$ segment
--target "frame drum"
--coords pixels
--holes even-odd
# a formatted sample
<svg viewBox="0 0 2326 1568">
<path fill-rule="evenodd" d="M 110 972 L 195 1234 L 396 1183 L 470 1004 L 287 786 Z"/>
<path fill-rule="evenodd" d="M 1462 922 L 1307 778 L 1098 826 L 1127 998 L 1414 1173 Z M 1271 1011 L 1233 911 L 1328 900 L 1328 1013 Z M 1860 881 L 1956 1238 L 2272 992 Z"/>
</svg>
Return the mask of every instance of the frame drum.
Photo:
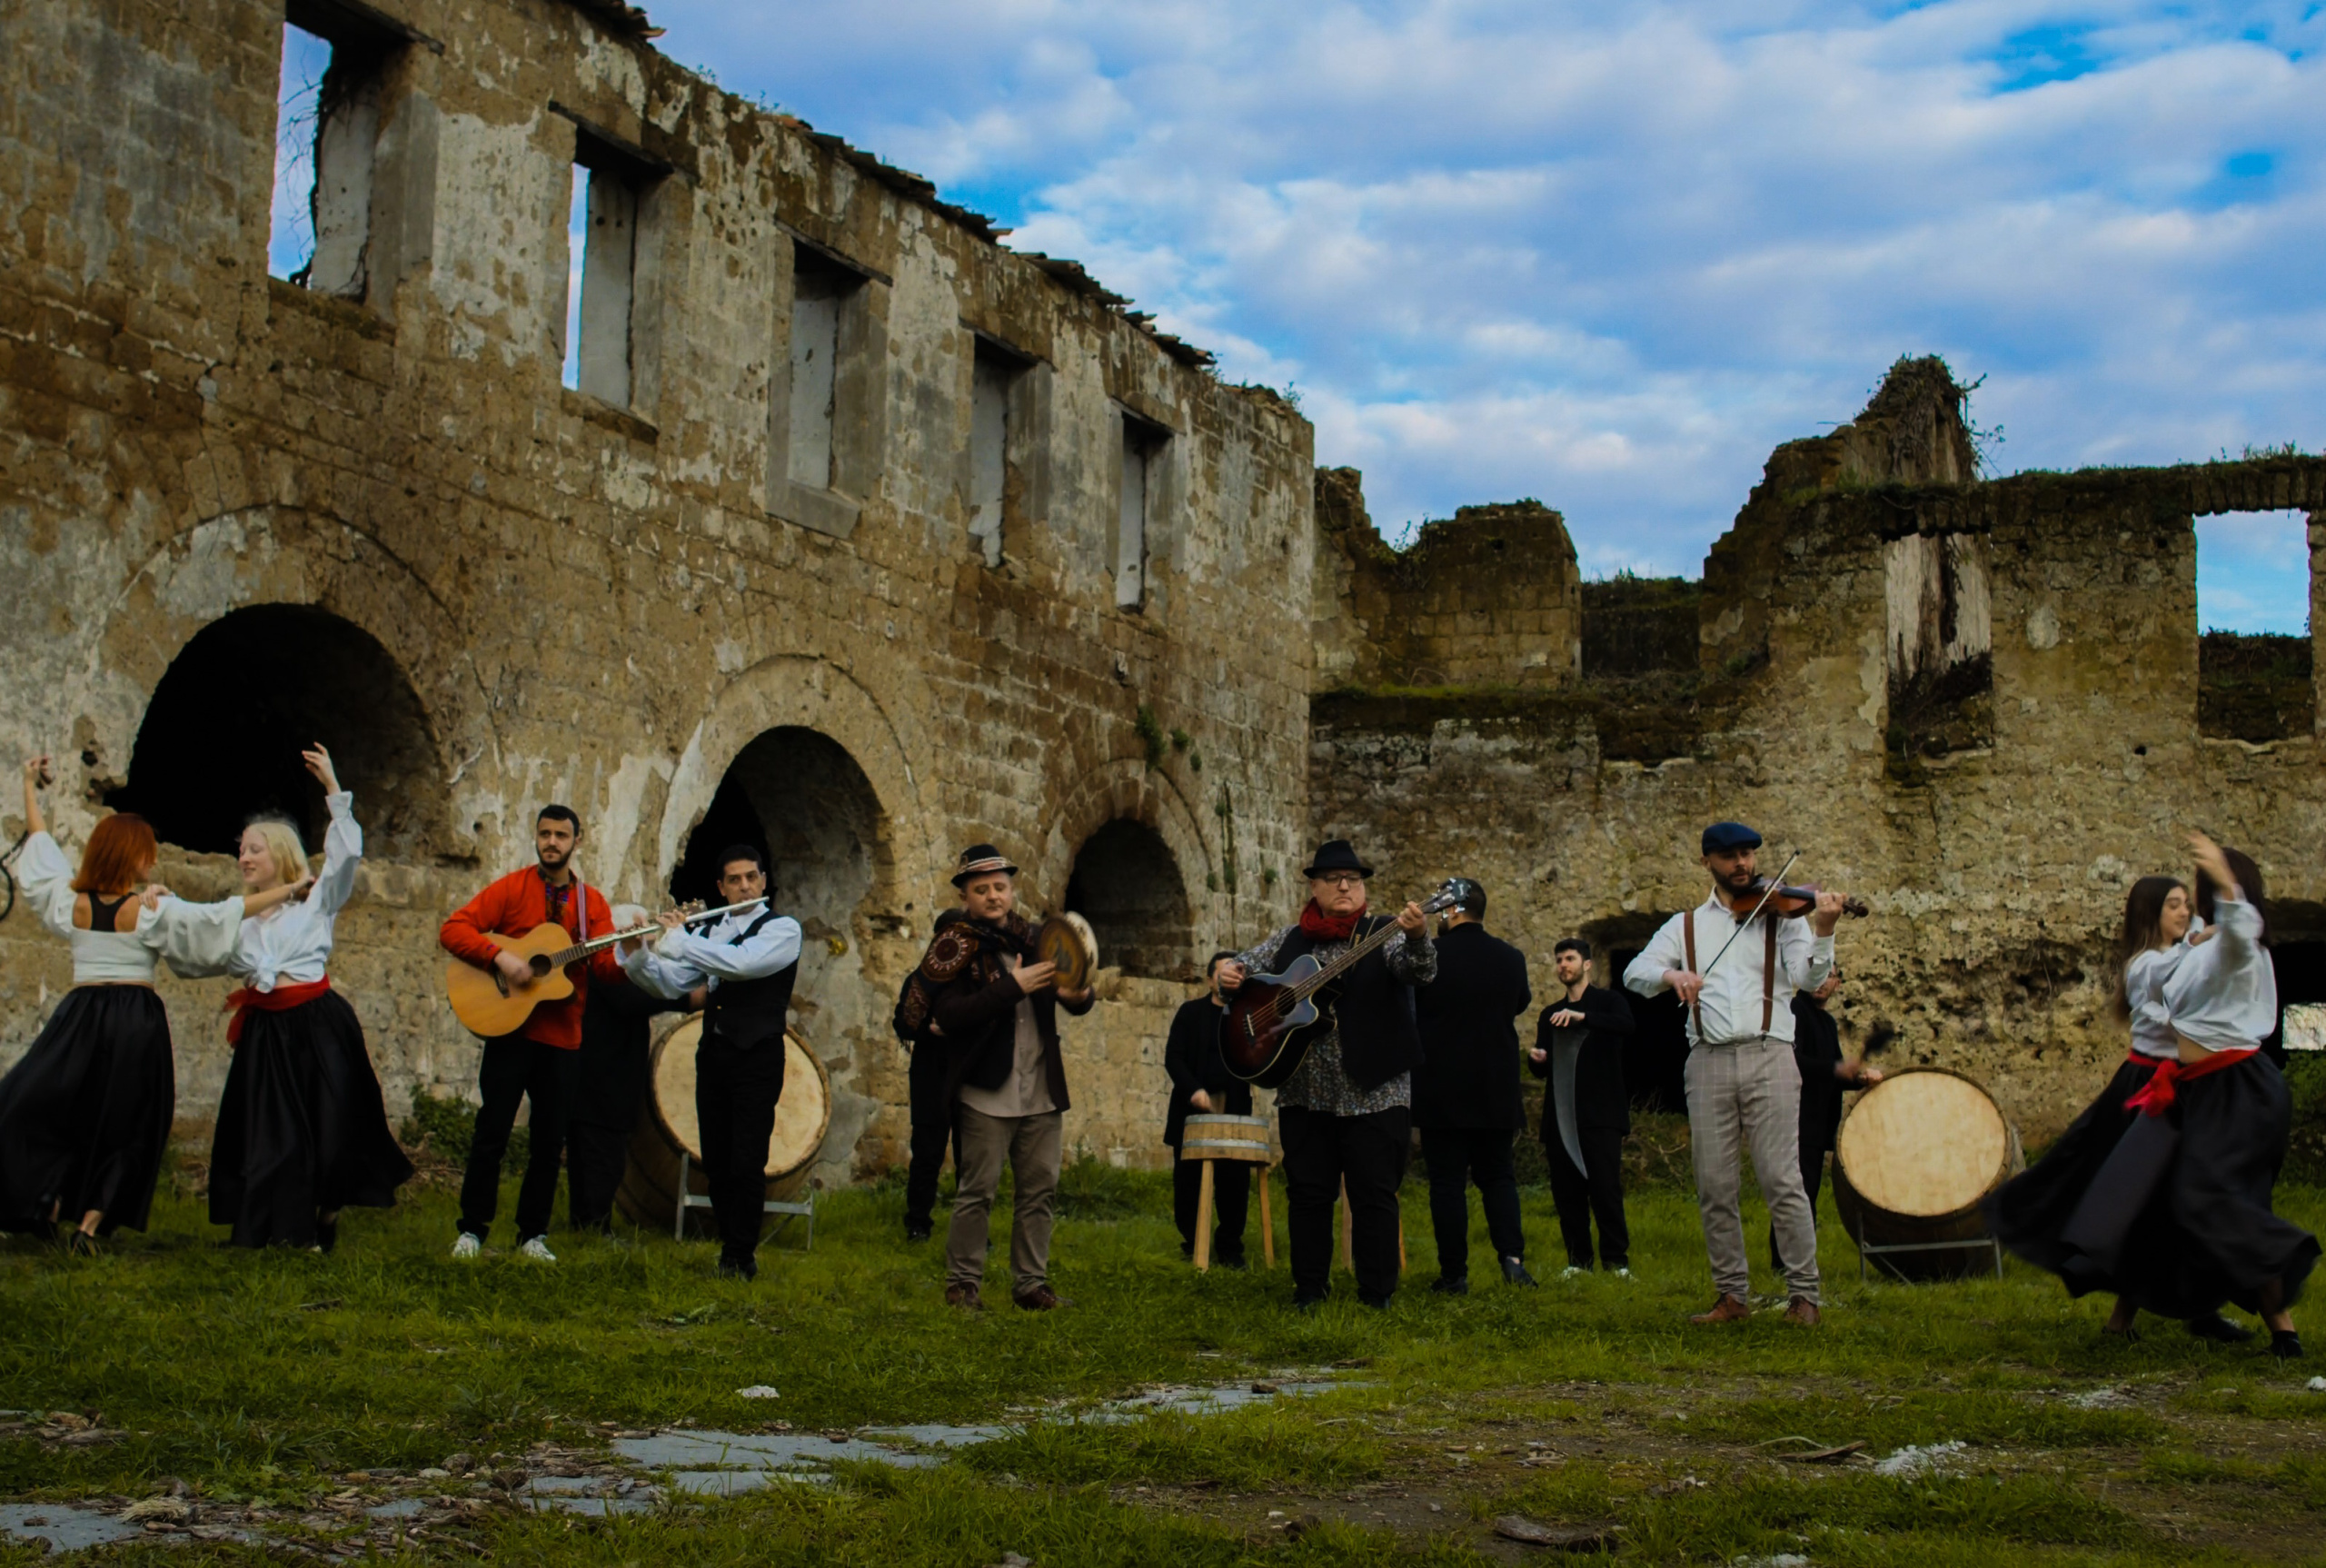
<svg viewBox="0 0 2326 1568">
<path fill-rule="evenodd" d="M 707 1196 L 709 1185 L 701 1166 L 701 1139 L 695 1097 L 695 1057 L 703 1023 L 695 1015 L 679 1023 L 652 1048 L 649 1095 L 631 1141 L 629 1162 L 616 1199 L 622 1211 L 638 1223 L 669 1228 L 673 1223 L 681 1154 L 688 1159 L 687 1191 Z M 796 1196 L 822 1143 L 830 1116 L 830 1089 L 825 1067 L 797 1034 L 786 1030 L 784 1080 L 767 1156 L 768 1198 L 780 1201 Z M 707 1227 L 710 1211 L 698 1209 L 691 1217 Z"/>
<path fill-rule="evenodd" d="M 1083 916 L 1069 911 L 1045 919 L 1038 929 L 1035 941 L 1038 958 L 1056 965 L 1056 989 L 1062 992 L 1088 989 L 1098 963 L 1095 934 Z"/>
<path fill-rule="evenodd" d="M 1943 1067 L 1912 1067 L 1898 1070 L 1859 1097 L 1842 1125 L 1834 1152 L 1833 1178 L 1836 1208 L 1852 1239 L 1868 1246 L 1976 1240 L 1989 1235 L 1981 1202 L 2024 1165 L 2018 1135 L 1980 1084 Z M 1914 1278 L 1961 1276 L 1991 1266 L 1991 1254 L 1967 1247 L 1886 1255 L 1884 1265 Z"/>
</svg>

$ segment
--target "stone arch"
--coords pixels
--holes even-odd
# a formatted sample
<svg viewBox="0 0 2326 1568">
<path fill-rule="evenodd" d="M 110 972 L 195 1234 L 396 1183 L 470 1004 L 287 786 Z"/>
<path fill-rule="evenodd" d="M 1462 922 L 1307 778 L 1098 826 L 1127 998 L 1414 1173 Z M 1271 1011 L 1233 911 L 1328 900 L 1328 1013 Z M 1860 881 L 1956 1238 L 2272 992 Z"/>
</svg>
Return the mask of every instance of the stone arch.
<svg viewBox="0 0 2326 1568">
<path fill-rule="evenodd" d="M 1103 964 L 1120 968 L 1126 975 L 1161 979 L 1188 979 L 1198 977 L 1199 958 L 1194 951 L 1192 916 L 1182 870 L 1159 832 L 1134 819 L 1116 818 L 1103 824 L 1078 849 L 1062 900 L 1069 910 L 1083 915 L 1093 929 Z"/>
<path fill-rule="evenodd" d="M 1215 863 L 1211 849 L 1193 809 L 1172 779 L 1137 759 L 1116 759 L 1097 767 L 1064 791 L 1054 829 L 1043 847 L 1041 888 L 1055 889 L 1061 902 L 1070 908 L 1074 895 L 1070 890 L 1079 859 L 1105 833 L 1110 838 L 1099 852 L 1117 869 L 1158 877 L 1168 871 L 1175 879 L 1175 899 L 1154 898 L 1154 910 L 1170 909 L 1186 952 L 1185 966 L 1200 961 L 1194 950 L 1210 933 L 1213 918 L 1196 891 Z M 1138 972 L 1176 978 L 1183 972 L 1180 963 Z M 1117 961 L 1101 936 L 1101 962 L 1111 966 Z"/>
<path fill-rule="evenodd" d="M 691 830 L 669 882 L 673 900 L 699 898 L 716 905 L 720 856 L 730 845 L 749 845 L 765 855 L 770 891 L 780 911 L 800 919 L 806 942 L 823 943 L 850 938 L 858 914 L 885 867 L 888 835 L 881 809 L 867 777 L 845 748 L 818 730 L 786 725 L 763 731 L 742 748 L 728 766 L 704 815 Z"/>
</svg>

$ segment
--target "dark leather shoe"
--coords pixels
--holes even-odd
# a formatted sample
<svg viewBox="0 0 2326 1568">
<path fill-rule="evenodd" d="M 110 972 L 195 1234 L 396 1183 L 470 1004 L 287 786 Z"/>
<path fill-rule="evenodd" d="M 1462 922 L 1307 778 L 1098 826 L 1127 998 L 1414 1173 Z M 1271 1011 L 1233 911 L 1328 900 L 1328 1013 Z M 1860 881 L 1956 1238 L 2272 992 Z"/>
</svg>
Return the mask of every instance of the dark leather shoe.
<svg viewBox="0 0 2326 1568">
<path fill-rule="evenodd" d="M 945 1298 L 947 1305 L 972 1311 L 982 1311 L 983 1307 L 979 1286 L 973 1284 L 949 1284 L 946 1289 Z"/>
<path fill-rule="evenodd" d="M 2255 1331 L 2233 1323 L 2216 1312 L 2186 1321 L 2186 1328 L 2192 1336 L 2224 1344 L 2241 1344 L 2251 1341 L 2256 1337 Z"/>
<path fill-rule="evenodd" d="M 1502 1272 L 1506 1284 L 1520 1286 L 1536 1286 L 1538 1283 L 1525 1267 L 1522 1260 L 1513 1257 L 1506 1257 L 1501 1260 Z"/>
<path fill-rule="evenodd" d="M 1292 1305 L 1295 1311 L 1311 1312 L 1320 1308 L 1328 1297 L 1323 1293 L 1313 1294 L 1296 1293 Z"/>
<path fill-rule="evenodd" d="M 1690 1316 L 1690 1322 L 1702 1325 L 1719 1325 L 1746 1321 L 1751 1315 L 1750 1308 L 1744 1302 L 1733 1295 L 1723 1295 L 1709 1311 Z"/>
<path fill-rule="evenodd" d="M 2291 1330 L 2273 1331 L 2269 1353 L 2277 1359 L 2287 1360 L 2302 1358 L 2304 1351 L 2297 1332 Z"/>
<path fill-rule="evenodd" d="M 906 1228 L 906 1240 L 910 1243 L 919 1243 L 929 1240 L 932 1234 L 932 1226 L 926 1224 L 909 1224 Z"/>
<path fill-rule="evenodd" d="M 1804 1326 L 1817 1326 L 1823 1319 L 1818 1305 L 1804 1297 L 1794 1296 L 1782 1316 L 1785 1323 Z"/>
<path fill-rule="evenodd" d="M 748 1256 L 739 1258 L 722 1255 L 717 1265 L 718 1277 L 750 1281 L 756 1279 L 757 1270 L 755 1258 Z"/>
<path fill-rule="evenodd" d="M 1058 1295 L 1045 1283 L 1029 1290 L 1014 1294 L 1013 1300 L 1020 1308 L 1031 1311 L 1046 1311 L 1072 1306 L 1073 1302 Z"/>
<path fill-rule="evenodd" d="M 1440 1276 L 1427 1287 L 1434 1293 L 1453 1295 L 1467 1295 L 1469 1290 L 1469 1282 L 1466 1275 Z"/>
</svg>

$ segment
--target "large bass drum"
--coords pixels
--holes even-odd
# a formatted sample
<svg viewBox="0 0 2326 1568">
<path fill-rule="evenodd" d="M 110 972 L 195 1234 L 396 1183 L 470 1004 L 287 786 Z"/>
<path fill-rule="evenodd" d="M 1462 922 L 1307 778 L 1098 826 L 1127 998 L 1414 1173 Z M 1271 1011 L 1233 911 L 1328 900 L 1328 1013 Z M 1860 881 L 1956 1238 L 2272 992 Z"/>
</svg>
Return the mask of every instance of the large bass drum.
<svg viewBox="0 0 2326 1568">
<path fill-rule="evenodd" d="M 684 1019 L 655 1046 L 651 1059 L 650 1093 L 631 1142 L 628 1163 L 616 1200 L 624 1213 L 641 1224 L 669 1229 L 674 1225 L 681 1155 L 688 1158 L 686 1190 L 699 1196 L 707 1196 L 695 1094 L 695 1058 L 702 1025 L 699 1016 Z M 796 1196 L 830 1126 L 830 1090 L 825 1067 L 796 1033 L 784 1035 L 785 1075 L 767 1156 L 768 1198 L 780 1201 Z M 691 1212 L 691 1224 L 708 1235 L 711 1211 L 700 1207 Z"/>
<path fill-rule="evenodd" d="M 2024 1165 L 2018 1135 L 1981 1085 L 1960 1074 L 1935 1067 L 1900 1069 L 1860 1097 L 1840 1128 L 1834 1155 L 1833 1179 L 1837 1211 L 1853 1240 L 1868 1246 L 1977 1241 L 1989 1236 L 1980 1203 Z M 1912 1279 L 1954 1277 L 1993 1268 L 1994 1254 L 1983 1246 L 1953 1246 L 1926 1251 L 1887 1254 L 1877 1260 L 1884 1269 Z"/>
</svg>

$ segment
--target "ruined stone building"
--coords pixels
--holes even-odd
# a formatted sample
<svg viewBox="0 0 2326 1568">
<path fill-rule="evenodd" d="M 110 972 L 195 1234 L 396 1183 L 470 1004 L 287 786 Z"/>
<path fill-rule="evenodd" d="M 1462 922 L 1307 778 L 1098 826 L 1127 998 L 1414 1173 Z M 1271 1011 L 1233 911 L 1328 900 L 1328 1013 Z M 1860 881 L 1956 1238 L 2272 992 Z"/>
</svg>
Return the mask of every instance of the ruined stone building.
<svg viewBox="0 0 2326 1568">
<path fill-rule="evenodd" d="M 1393 553 L 1372 532 L 1354 472 L 1315 469 L 1309 425 L 1266 389 L 1235 387 L 1071 263 L 1009 251 L 988 222 L 836 138 L 728 94 L 655 53 L 641 14 L 599 0 L 117 0 L 16 8 L 0 80 L 0 562 L 15 611 L 0 630 L 0 752 L 58 754 L 53 815 L 69 849 L 109 807 L 152 818 L 174 888 L 223 897 L 243 817 L 284 807 L 321 825 L 296 747 L 332 746 L 370 841 L 333 971 L 363 1018 L 390 1100 L 472 1090 L 476 1048 L 442 1003 L 437 924 L 490 877 L 528 862 L 534 809 L 562 799 L 584 817 L 583 874 L 614 898 L 652 905 L 702 890 L 717 845 L 763 839 L 780 904 L 809 931 L 793 1021 L 834 1078 L 828 1180 L 902 1158 L 905 1059 L 886 1022 L 965 843 L 989 838 L 1022 864 L 1028 905 L 1084 910 L 1100 935 L 1107 1004 L 1069 1029 L 1072 1145 L 1142 1165 L 1159 1160 L 1161 1037 L 1201 958 L 1289 916 L 1304 850 L 1326 833 L 1356 836 L 1399 895 L 1458 871 L 1482 878 L 1547 995 L 1549 941 L 1582 929 L 1617 951 L 1698 893 L 1694 833 L 1709 815 L 1743 815 L 1878 911 L 1845 935 L 1850 1030 L 1984 1076 L 2035 1134 L 2086 1094 L 2117 1046 L 2100 1016 L 2102 949 L 2128 877 L 2178 861 L 2173 831 L 2198 819 L 2261 855 L 2298 955 L 2326 938 L 2312 664 L 2253 701 L 2204 707 L 2192 571 L 2192 513 L 2326 504 L 2326 463 L 2300 459 L 1975 481 L 1956 393 L 1934 364 L 1904 365 L 1855 424 L 1783 449 L 1698 582 L 1584 584 L 1560 517 L 1532 504 L 1468 510 Z M 267 272 L 284 26 L 330 42 L 315 125 L 313 253 L 292 280 Z M 19 907 L 0 922 L 0 1065 L 22 1052 L 70 976 L 69 958 Z M 206 1119 L 225 1070 L 217 983 L 164 982 L 179 1047 L 181 1116 Z"/>
</svg>

